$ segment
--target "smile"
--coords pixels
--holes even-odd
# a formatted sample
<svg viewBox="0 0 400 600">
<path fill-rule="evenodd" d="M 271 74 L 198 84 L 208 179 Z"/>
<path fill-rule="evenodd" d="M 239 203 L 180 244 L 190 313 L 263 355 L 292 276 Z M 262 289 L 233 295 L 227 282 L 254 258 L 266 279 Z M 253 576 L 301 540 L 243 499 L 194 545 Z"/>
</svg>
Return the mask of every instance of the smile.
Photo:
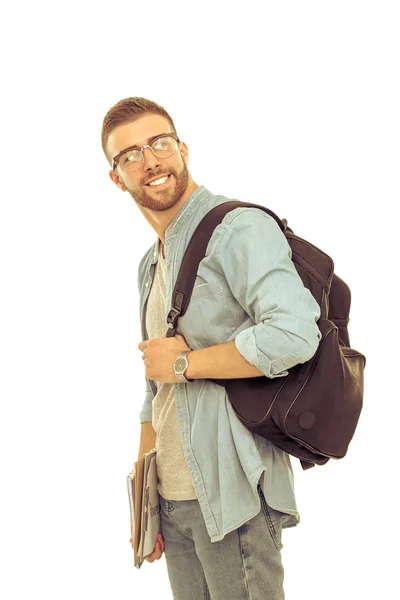
<svg viewBox="0 0 400 600">
<path fill-rule="evenodd" d="M 162 177 L 147 184 L 148 185 L 154 187 L 162 185 L 166 183 L 170 176 L 171 175 L 167 175 L 167 176 Z"/>
</svg>

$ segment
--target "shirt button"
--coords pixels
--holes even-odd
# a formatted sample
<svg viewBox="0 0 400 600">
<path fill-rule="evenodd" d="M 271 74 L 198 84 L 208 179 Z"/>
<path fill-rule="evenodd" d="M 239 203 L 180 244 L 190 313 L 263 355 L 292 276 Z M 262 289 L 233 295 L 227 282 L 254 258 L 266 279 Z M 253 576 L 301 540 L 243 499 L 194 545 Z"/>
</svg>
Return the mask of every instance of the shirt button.
<svg viewBox="0 0 400 600">
<path fill-rule="evenodd" d="M 149 285 L 148 281 L 147 283 L 146 281 L 145 287 L 147 288 Z"/>
</svg>

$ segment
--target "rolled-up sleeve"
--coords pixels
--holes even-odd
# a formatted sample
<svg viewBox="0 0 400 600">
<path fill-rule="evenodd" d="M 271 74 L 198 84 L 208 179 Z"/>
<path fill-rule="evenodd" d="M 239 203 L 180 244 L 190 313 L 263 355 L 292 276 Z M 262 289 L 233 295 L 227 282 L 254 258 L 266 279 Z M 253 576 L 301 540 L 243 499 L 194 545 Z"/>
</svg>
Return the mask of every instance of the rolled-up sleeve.
<svg viewBox="0 0 400 600">
<path fill-rule="evenodd" d="M 235 211 L 233 217 L 225 222 L 218 245 L 217 258 L 233 295 L 255 324 L 239 333 L 235 339 L 236 348 L 244 358 L 270 378 L 288 375 L 288 369 L 298 364 L 306 362 L 315 354 L 321 335 L 317 325 L 320 314 L 320 307 L 309 290 L 304 285 L 291 259 L 291 249 L 287 240 L 275 220 L 261 210 L 248 208 Z"/>
<path fill-rule="evenodd" d="M 152 403 L 154 396 L 147 377 L 146 378 L 146 390 L 145 399 L 140 412 L 139 417 L 140 423 L 152 421 Z"/>
</svg>

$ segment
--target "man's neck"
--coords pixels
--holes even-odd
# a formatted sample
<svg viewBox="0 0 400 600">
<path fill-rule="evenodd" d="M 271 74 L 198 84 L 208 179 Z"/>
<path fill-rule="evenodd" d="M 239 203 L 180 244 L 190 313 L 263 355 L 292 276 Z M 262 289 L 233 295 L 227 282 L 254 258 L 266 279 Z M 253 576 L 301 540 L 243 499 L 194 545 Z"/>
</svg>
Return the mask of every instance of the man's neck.
<svg viewBox="0 0 400 600">
<path fill-rule="evenodd" d="M 165 242 L 165 234 L 168 227 L 180 210 L 186 201 L 196 188 L 199 187 L 193 180 L 177 204 L 170 209 L 165 211 L 154 211 L 145 208 L 137 204 L 138 207 L 146 219 L 155 231 L 164 246 Z M 165 258 L 165 254 L 163 250 L 163 255 Z"/>
</svg>

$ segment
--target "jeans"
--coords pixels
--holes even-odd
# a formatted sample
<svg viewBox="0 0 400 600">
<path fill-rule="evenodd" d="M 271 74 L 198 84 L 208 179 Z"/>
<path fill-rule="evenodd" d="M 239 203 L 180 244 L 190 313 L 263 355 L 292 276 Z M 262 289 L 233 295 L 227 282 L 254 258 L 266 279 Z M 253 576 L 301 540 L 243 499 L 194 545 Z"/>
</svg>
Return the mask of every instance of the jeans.
<svg viewBox="0 0 400 600">
<path fill-rule="evenodd" d="M 284 600 L 283 584 L 284 574 L 281 558 L 281 544 L 282 524 L 287 515 L 268 506 L 260 486 L 258 487 L 261 504 L 261 510 L 254 518 L 228 534 L 220 541 L 211 543 L 199 505 L 197 500 L 178 501 L 165 499 L 160 496 L 162 534 L 165 542 L 165 555 L 168 573 L 174 600 Z"/>
</svg>

